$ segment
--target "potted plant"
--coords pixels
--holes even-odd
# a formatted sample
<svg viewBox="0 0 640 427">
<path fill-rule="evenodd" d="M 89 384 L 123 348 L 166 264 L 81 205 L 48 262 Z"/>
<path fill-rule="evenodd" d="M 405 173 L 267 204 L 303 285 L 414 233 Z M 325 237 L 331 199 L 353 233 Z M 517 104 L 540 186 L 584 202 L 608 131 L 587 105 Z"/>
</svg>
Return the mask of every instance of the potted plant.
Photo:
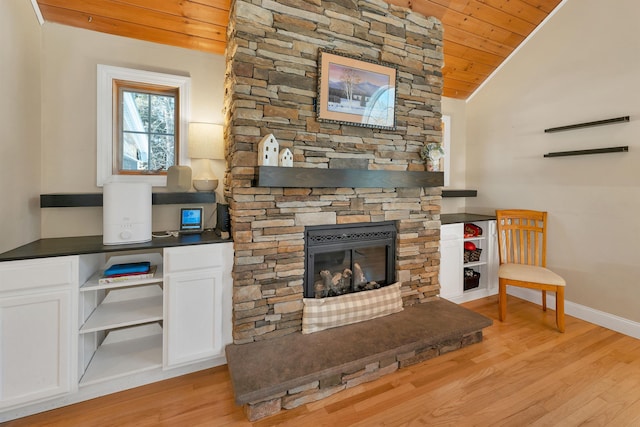
<svg viewBox="0 0 640 427">
<path fill-rule="evenodd" d="M 427 171 L 440 171 L 440 160 L 445 154 L 443 147 L 440 144 L 431 142 L 433 143 L 428 143 L 423 146 L 420 152 L 421 158 L 426 161 L 427 165 Z"/>
</svg>

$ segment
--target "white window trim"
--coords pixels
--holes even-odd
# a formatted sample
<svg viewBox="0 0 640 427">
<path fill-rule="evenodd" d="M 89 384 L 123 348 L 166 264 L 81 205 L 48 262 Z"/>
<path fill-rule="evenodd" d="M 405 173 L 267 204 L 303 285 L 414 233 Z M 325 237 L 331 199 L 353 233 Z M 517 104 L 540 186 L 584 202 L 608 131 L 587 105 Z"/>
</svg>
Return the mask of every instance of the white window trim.
<svg viewBox="0 0 640 427">
<path fill-rule="evenodd" d="M 149 183 L 153 186 L 166 186 L 166 175 L 121 175 L 113 174 L 113 132 L 114 128 L 113 109 L 113 80 L 124 80 L 139 83 L 154 84 L 179 88 L 179 152 L 177 156 L 179 165 L 190 165 L 190 160 L 187 151 L 187 135 L 190 116 L 190 78 L 188 77 L 98 64 L 97 69 L 97 185 L 100 187 L 109 182 L 144 182 Z"/>
<path fill-rule="evenodd" d="M 451 156 L 450 152 L 451 148 L 451 115 L 442 115 L 442 122 L 444 123 L 443 144 L 442 143 L 445 154 L 444 157 L 444 186 L 448 187 L 450 183 L 450 172 Z"/>
</svg>

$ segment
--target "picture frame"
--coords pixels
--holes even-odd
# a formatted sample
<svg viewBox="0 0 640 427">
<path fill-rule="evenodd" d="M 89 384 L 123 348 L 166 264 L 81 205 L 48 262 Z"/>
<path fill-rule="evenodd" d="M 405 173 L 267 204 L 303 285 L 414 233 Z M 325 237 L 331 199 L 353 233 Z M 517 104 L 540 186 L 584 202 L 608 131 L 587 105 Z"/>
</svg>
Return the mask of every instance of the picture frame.
<svg viewBox="0 0 640 427">
<path fill-rule="evenodd" d="M 317 117 L 318 121 L 364 127 L 392 130 L 396 130 L 396 106 L 397 68 L 392 64 L 367 60 L 337 52 L 332 50 L 320 49 L 318 56 L 318 100 Z"/>
</svg>

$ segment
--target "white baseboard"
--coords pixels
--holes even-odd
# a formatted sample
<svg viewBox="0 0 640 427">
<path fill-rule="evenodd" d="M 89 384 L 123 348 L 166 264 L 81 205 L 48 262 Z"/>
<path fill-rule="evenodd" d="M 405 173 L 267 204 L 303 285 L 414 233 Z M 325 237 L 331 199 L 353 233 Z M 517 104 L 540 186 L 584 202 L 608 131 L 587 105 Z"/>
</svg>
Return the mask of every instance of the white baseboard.
<svg viewBox="0 0 640 427">
<path fill-rule="evenodd" d="M 565 313 L 586 321 L 638 339 L 640 339 L 640 323 L 575 303 L 565 300 Z M 536 304 L 541 306 L 541 295 L 539 291 L 523 288 L 511 287 L 507 287 L 508 294 L 515 296 Z M 555 294 L 551 292 L 547 292 L 547 305 L 551 308 L 555 308 Z"/>
</svg>

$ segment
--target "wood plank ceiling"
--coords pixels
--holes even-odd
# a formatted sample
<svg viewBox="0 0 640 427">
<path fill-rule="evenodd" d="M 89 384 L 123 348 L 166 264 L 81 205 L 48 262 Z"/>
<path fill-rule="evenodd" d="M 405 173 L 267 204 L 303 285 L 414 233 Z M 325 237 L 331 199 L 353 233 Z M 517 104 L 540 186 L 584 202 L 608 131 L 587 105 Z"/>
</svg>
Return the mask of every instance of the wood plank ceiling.
<svg viewBox="0 0 640 427">
<path fill-rule="evenodd" d="M 465 100 L 550 13 L 562 0 L 386 0 L 392 4 L 407 7 L 426 16 L 436 16 L 444 25 L 444 96 Z M 219 54 L 224 54 L 230 0 L 36 0 L 46 21 L 132 38 Z M 300 1 L 277 0 L 281 3 L 295 5 Z"/>
</svg>

